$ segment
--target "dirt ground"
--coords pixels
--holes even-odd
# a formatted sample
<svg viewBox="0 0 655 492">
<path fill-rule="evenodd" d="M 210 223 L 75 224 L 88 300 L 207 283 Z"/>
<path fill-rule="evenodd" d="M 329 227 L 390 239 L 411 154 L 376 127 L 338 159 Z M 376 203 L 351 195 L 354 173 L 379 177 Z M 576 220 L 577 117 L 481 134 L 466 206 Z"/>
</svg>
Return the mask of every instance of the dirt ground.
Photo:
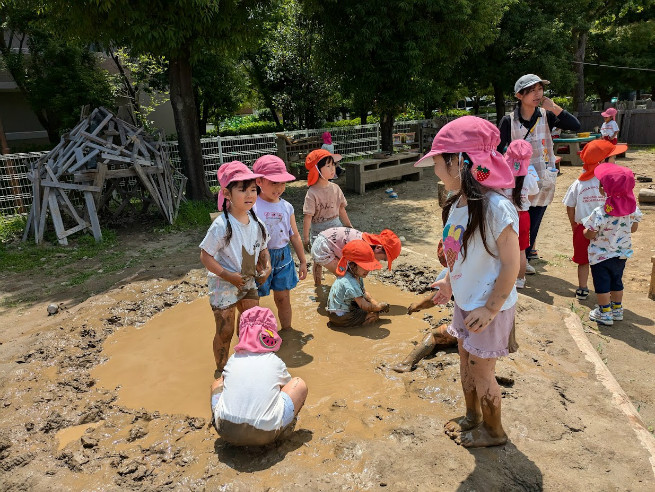
<svg viewBox="0 0 655 492">
<path fill-rule="evenodd" d="M 467 450 L 455 444 L 442 431 L 444 422 L 463 413 L 457 351 L 439 352 L 421 362 L 415 371 L 401 375 L 390 370 L 428 329 L 450 314 L 447 308 L 406 315 L 404 308 L 425 290 L 436 273 L 435 248 L 441 233 L 440 209 L 436 200 L 436 179 L 428 169 L 421 181 L 391 183 L 399 198 L 390 200 L 385 192 L 389 182 L 373 188 L 363 196 L 347 194 L 349 215 L 356 228 L 374 233 L 387 226 L 404 238 L 404 251 L 392 272 L 381 272 L 368 282 L 375 298 L 392 303 L 392 310 L 379 325 L 347 332 L 328 330 L 324 310 L 327 289 L 304 282 L 293 292 L 294 329 L 282 333 L 284 343 L 280 353 L 292 373 L 307 380 L 310 393 L 293 435 L 287 441 L 262 449 L 238 449 L 225 444 L 209 425 L 208 391 L 213 365 L 210 344 L 214 322 L 205 298 L 205 272 L 200 268 L 197 246 L 206 230 L 165 234 L 140 231 L 119 232 L 119 249 L 133 252 L 128 268 L 105 274 L 101 272 L 76 287 L 56 288 L 61 282 L 36 270 L 20 274 L 0 272 L 0 471 L 1 490 L 298 490 L 572 490 L 593 487 L 597 490 L 653 490 L 655 458 L 635 431 L 636 420 L 626 416 L 590 357 L 582 352 L 571 334 L 583 332 L 651 432 L 655 422 L 655 302 L 647 297 L 655 240 L 654 208 L 642 207 L 645 218 L 634 237 L 635 257 L 628 261 L 625 276 L 625 320 L 600 329 L 587 319 L 596 297 L 575 301 L 576 276 L 569 227 L 562 196 L 581 169 L 563 166 L 554 203 L 547 210 L 537 243 L 542 258 L 534 262 L 537 271 L 521 294 L 517 310 L 518 352 L 499 361 L 497 372 L 503 387 L 503 420 L 510 442 L 498 448 Z M 653 152 L 631 151 L 619 163 L 631 167 L 637 175 L 653 176 Z M 306 183 L 290 185 L 286 198 L 300 211 Z M 92 257 L 78 264 L 79 270 L 103 270 Z M 46 306 L 54 302 L 63 308 L 56 316 L 47 316 Z"/>
</svg>

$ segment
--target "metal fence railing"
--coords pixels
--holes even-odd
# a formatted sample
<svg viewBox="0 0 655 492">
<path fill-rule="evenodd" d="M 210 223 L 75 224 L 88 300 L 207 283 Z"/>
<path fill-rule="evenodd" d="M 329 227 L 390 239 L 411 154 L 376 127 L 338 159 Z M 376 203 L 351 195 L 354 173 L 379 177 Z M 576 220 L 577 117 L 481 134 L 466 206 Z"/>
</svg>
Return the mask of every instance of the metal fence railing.
<svg viewBox="0 0 655 492">
<path fill-rule="evenodd" d="M 201 145 L 205 175 L 210 186 L 217 186 L 216 170 L 222 163 L 234 160 L 238 160 L 250 165 L 259 157 L 266 154 L 275 154 L 277 150 L 276 133 L 206 138 L 201 139 Z M 32 193 L 31 184 L 27 177 L 27 173 L 36 161 L 48 152 L 32 152 L 32 153 L 0 155 L 0 216 L 10 216 L 28 213 L 32 202 Z M 321 135 L 325 130 L 331 133 L 336 152 L 340 153 L 346 161 L 379 151 L 381 138 L 379 124 L 373 124 L 323 129 L 310 129 L 284 133 L 295 138 Z M 171 161 L 176 169 L 181 170 L 178 142 L 169 140 L 165 145 Z M 394 133 L 406 133 L 412 125 L 427 123 L 429 120 L 395 122 Z"/>
</svg>

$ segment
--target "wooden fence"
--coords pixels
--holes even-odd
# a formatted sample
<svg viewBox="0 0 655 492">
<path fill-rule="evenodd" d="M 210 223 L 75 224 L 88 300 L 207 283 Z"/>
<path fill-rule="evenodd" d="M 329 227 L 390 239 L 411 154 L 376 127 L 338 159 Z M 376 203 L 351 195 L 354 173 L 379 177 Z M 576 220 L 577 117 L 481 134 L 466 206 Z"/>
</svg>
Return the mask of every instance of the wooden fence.
<svg viewBox="0 0 655 492">
<path fill-rule="evenodd" d="M 619 127 L 619 141 L 634 145 L 655 145 L 655 109 L 629 109 L 627 110 L 619 110 L 616 120 Z M 599 111 L 582 113 L 577 116 L 581 123 L 581 131 L 592 131 L 596 128 L 602 125 L 604 120 Z"/>
</svg>

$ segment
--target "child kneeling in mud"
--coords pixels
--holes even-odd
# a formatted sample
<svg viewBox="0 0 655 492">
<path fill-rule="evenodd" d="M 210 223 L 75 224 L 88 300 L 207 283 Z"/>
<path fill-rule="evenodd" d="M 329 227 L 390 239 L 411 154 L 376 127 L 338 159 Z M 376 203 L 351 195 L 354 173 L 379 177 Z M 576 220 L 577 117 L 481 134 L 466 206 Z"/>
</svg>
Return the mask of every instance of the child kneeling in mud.
<svg viewBox="0 0 655 492">
<path fill-rule="evenodd" d="M 244 311 L 240 317 L 239 334 L 239 343 L 234 347 L 235 353 L 228 360 L 221 377 L 215 380 L 211 388 L 211 408 L 216 430 L 225 441 L 238 446 L 266 445 L 284 436 L 286 431 L 293 431 L 295 418 L 304 404 L 308 391 L 306 384 L 301 378 L 291 378 L 283 361 L 274 353 L 280 348 L 282 341 L 278 333 L 276 318 L 270 309 L 257 306 Z"/>
<path fill-rule="evenodd" d="M 329 294 L 327 307 L 331 327 L 342 328 L 353 327 L 373 323 L 379 319 L 379 312 L 389 312 L 389 304 L 376 302 L 365 290 L 363 280 L 370 271 L 381 269 L 381 265 L 377 260 L 371 247 L 364 240 L 352 240 L 343 248 L 342 257 L 337 265 L 336 272 L 337 278 L 331 287 Z"/>
</svg>

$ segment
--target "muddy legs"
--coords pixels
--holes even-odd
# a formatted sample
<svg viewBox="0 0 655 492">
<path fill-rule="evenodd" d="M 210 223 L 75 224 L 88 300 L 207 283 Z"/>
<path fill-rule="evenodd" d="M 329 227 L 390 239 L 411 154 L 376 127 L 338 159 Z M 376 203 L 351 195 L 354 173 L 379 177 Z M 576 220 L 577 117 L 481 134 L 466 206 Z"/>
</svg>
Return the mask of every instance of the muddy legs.
<svg viewBox="0 0 655 492">
<path fill-rule="evenodd" d="M 501 424 L 501 390 L 495 379 L 495 367 L 496 359 L 483 359 L 470 354 L 463 349 L 461 340 L 459 341 L 460 363 L 461 376 L 466 405 L 466 416 L 459 419 L 454 419 L 445 424 L 445 432 L 458 443 L 466 447 L 483 447 L 499 445 L 506 443 L 507 437 Z"/>
<path fill-rule="evenodd" d="M 215 378 L 219 377 L 227 361 L 229 349 L 235 326 L 235 307 L 234 306 L 224 309 L 213 309 L 215 319 L 216 329 L 213 341 L 213 350 L 216 366 Z"/>
</svg>

